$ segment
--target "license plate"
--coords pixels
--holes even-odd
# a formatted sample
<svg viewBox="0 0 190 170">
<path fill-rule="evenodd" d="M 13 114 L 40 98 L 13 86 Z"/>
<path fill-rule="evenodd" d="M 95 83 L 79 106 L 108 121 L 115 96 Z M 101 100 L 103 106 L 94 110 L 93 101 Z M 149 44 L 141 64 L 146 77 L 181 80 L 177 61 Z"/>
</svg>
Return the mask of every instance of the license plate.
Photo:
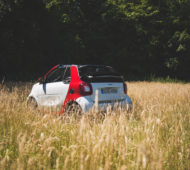
<svg viewBox="0 0 190 170">
<path fill-rule="evenodd" d="M 101 93 L 104 94 L 113 93 L 117 93 L 117 88 L 103 88 L 102 90 L 101 88 Z"/>
</svg>

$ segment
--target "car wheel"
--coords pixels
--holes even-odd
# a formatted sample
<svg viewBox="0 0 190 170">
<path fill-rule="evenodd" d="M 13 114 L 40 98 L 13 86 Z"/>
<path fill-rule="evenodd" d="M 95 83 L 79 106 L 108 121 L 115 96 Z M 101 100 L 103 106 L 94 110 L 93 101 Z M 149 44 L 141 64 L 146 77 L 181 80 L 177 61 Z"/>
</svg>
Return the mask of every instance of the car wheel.
<svg viewBox="0 0 190 170">
<path fill-rule="evenodd" d="M 74 102 L 67 104 L 66 108 L 65 109 L 65 114 L 69 116 L 76 115 L 77 116 L 81 116 L 82 114 L 82 110 L 79 104 L 78 104 Z"/>
<path fill-rule="evenodd" d="M 28 102 L 27 100 L 27 105 L 29 108 L 34 110 L 35 109 L 39 106 L 38 105 L 36 101 L 32 96 L 31 98 L 29 98 Z"/>
</svg>

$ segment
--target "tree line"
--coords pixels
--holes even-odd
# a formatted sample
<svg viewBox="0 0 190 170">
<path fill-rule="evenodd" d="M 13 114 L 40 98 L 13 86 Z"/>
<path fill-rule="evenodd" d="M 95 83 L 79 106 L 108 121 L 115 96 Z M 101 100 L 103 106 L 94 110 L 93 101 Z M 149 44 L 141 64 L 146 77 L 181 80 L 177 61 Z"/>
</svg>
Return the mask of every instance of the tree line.
<svg viewBox="0 0 190 170">
<path fill-rule="evenodd" d="M 17 73 L 26 74 L 41 74 L 46 71 L 54 65 L 59 63 L 64 64 L 104 64 L 112 66 L 126 76 L 143 77 L 152 75 L 164 77 L 168 76 L 186 80 L 190 80 L 190 47 L 190 0 L 0 0 L 0 76 L 16 75 Z"/>
</svg>

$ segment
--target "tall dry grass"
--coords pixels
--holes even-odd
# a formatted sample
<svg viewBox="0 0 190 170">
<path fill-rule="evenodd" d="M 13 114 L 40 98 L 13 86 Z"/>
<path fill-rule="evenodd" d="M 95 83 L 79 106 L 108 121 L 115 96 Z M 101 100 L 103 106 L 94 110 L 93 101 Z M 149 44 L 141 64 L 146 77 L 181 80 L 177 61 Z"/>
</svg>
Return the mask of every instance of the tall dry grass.
<svg viewBox="0 0 190 170">
<path fill-rule="evenodd" d="M 92 113 L 81 118 L 67 117 L 61 117 L 57 115 L 41 113 L 40 111 L 29 110 L 26 106 L 26 99 L 32 84 L 9 84 L 0 86 L 0 169 L 89 169 L 95 170 L 110 169 L 190 169 L 190 84 L 151 83 L 143 82 L 128 83 L 129 93 L 133 101 L 134 107 L 131 113 L 126 113 L 126 111 L 119 109 L 105 115 Z"/>
</svg>

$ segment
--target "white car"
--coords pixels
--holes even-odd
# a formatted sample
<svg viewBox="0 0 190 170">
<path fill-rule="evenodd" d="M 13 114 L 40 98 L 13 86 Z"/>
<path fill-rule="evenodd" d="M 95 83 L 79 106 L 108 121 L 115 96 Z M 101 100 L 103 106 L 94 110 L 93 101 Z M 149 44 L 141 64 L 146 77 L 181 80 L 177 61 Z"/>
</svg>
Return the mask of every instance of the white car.
<svg viewBox="0 0 190 170">
<path fill-rule="evenodd" d="M 28 102 L 36 105 L 34 106 L 49 106 L 57 109 L 60 113 L 64 113 L 65 111 L 70 109 L 76 108 L 85 113 L 87 113 L 95 107 L 99 109 L 107 109 L 108 106 L 113 106 L 117 103 L 118 106 L 125 107 L 128 109 L 132 109 L 132 102 L 127 93 L 127 87 L 124 81 L 122 76 L 111 67 L 102 65 L 56 65 L 42 77 L 39 78 L 37 83 L 33 85 L 31 92 L 28 97 Z"/>
</svg>

